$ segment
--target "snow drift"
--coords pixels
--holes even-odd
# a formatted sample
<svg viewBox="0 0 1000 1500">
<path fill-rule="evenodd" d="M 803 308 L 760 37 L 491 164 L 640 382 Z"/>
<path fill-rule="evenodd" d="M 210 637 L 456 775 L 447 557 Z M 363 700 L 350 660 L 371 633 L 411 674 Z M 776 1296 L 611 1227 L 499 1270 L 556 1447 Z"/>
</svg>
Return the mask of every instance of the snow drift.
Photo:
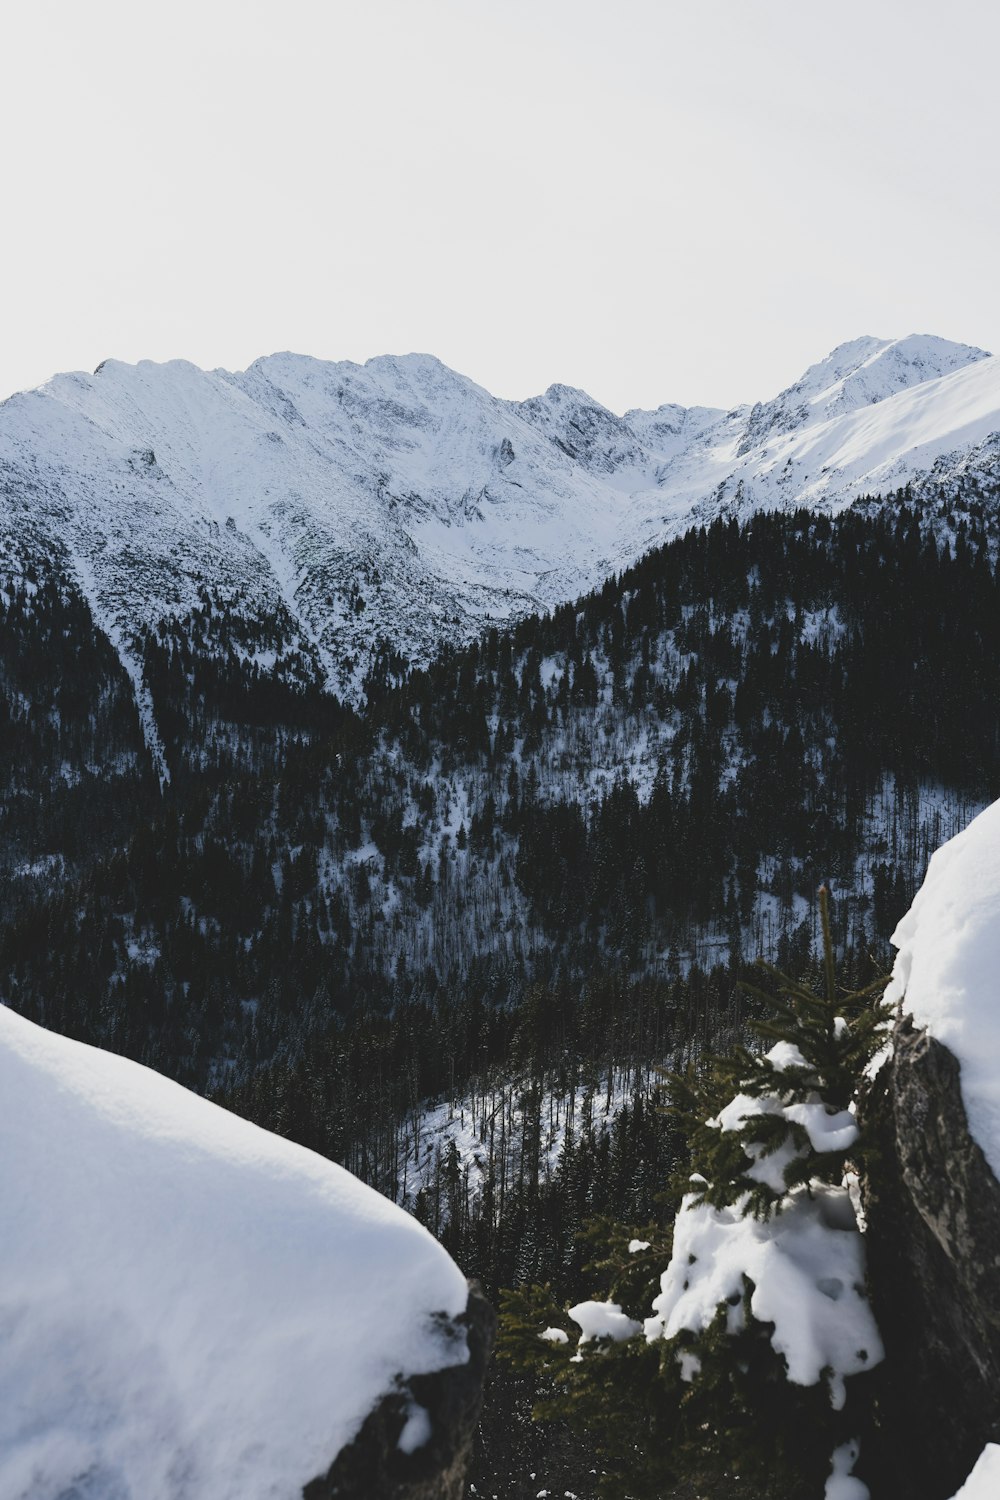
<svg viewBox="0 0 1000 1500">
<path fill-rule="evenodd" d="M 983 1151 L 995 1177 L 1000 1178 L 1000 920 L 1000 804 L 998 800 L 931 856 L 926 877 L 911 907 L 894 932 L 892 942 L 899 949 L 886 997 L 912 1016 L 915 1024 L 949 1049 L 960 1062 L 962 1095 L 972 1136 Z"/>
<path fill-rule="evenodd" d="M 51 1034 L 0 1006 L 0 1193 L 4 1226 L 0 1255 L 0 1493 L 8 1500 L 290 1500 L 330 1464 L 397 1379 L 465 1363 L 466 1337 L 447 1323 L 466 1309 L 468 1285 L 449 1257 L 418 1223 L 334 1164 L 252 1126 L 139 1065 Z"/>
</svg>

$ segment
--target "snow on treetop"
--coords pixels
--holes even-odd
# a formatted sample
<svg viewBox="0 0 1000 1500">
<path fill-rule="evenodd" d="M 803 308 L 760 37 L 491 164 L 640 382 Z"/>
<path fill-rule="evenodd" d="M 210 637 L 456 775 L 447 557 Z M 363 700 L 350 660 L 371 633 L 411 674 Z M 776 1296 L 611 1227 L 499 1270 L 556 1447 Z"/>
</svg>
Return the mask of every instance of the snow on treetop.
<svg viewBox="0 0 1000 1500">
<path fill-rule="evenodd" d="M 924 881 L 910 909 L 895 930 L 891 941 L 899 949 L 885 999 L 898 1003 L 914 1022 L 950 1049 L 960 1062 L 962 1093 L 972 1135 L 982 1149 L 995 1175 L 1000 1176 L 1000 815 L 1000 802 L 994 803 L 932 855 Z"/>
<path fill-rule="evenodd" d="M 464 1336 L 443 1332 L 437 1314 L 455 1317 L 467 1306 L 467 1283 L 449 1257 L 417 1222 L 335 1165 L 236 1117 L 132 1062 L 49 1033 L 0 1006 L 0 1199 L 4 1207 L 0 1294 L 0 1494 L 25 1500 L 71 1495 L 138 1500 L 291 1500 L 331 1463 L 396 1379 L 467 1361 Z"/>
<path fill-rule="evenodd" d="M 581 1327 L 580 1345 L 599 1338 L 609 1338 L 617 1342 L 631 1338 L 642 1331 L 642 1325 L 625 1314 L 619 1304 L 597 1300 L 586 1300 L 568 1309 L 568 1316 Z"/>
<path fill-rule="evenodd" d="M 728 1331 L 733 1335 L 743 1326 L 745 1277 L 753 1283 L 750 1308 L 758 1322 L 773 1324 L 772 1347 L 786 1359 L 789 1381 L 810 1386 L 828 1374 L 832 1404 L 838 1409 L 844 1404 L 844 1379 L 880 1362 L 884 1352 L 871 1310 L 860 1289 L 864 1284 L 864 1253 L 847 1192 L 815 1181 L 810 1188 L 791 1191 L 780 1216 L 765 1223 L 742 1214 L 740 1204 L 720 1211 L 689 1196 L 676 1219 L 672 1259 L 661 1279 L 661 1294 L 652 1302 L 655 1315 L 644 1322 L 647 1340 L 671 1339 L 683 1330 L 698 1334 L 710 1326 L 720 1305 L 728 1303 Z"/>
</svg>

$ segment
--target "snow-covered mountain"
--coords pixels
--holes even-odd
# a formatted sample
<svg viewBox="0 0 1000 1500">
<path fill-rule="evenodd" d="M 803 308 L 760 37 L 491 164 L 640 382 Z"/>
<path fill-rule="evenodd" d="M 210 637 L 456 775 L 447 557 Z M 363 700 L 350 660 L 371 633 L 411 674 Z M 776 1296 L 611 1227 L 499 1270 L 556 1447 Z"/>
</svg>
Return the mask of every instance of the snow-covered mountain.
<svg viewBox="0 0 1000 1500">
<path fill-rule="evenodd" d="M 861 494 L 1000 475 L 1000 358 L 928 335 L 890 341 L 865 337 L 841 346 L 773 400 L 729 411 L 671 406 L 617 416 L 580 391 L 558 385 L 523 403 L 503 401 L 428 355 L 375 358 L 360 366 L 279 353 L 240 372 L 203 371 L 185 362 L 101 365 L 93 375 L 66 374 L 0 405 L 0 544 L 18 568 L 35 555 L 56 555 L 68 564 L 137 680 L 140 633 L 204 601 L 272 622 L 267 667 L 291 645 L 339 691 L 357 695 L 379 639 L 415 661 L 425 658 L 443 639 L 467 638 L 483 627 L 570 599 L 693 523 L 764 508 L 843 507 Z"/>
</svg>

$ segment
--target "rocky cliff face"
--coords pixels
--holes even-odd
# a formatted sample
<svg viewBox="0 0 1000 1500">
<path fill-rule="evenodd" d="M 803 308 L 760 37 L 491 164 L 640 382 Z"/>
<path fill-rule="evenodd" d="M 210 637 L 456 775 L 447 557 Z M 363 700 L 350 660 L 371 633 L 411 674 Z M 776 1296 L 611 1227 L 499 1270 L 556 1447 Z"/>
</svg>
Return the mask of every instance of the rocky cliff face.
<svg viewBox="0 0 1000 1500">
<path fill-rule="evenodd" d="M 405 1389 L 384 1399 L 370 1415 L 355 1440 L 342 1450 L 328 1473 L 305 1486 L 303 1500 L 420 1500 L 461 1500 L 465 1493 L 465 1480 L 481 1406 L 486 1369 L 494 1339 L 495 1313 L 475 1284 L 471 1284 L 467 1312 L 456 1321 L 465 1329 L 469 1351 L 469 1362 L 408 1380 Z M 414 1436 L 424 1439 L 411 1449 L 406 1437 L 409 1424 L 417 1423 L 420 1429 Z"/>
<path fill-rule="evenodd" d="M 1000 1438 L 1000 1184 L 970 1133 L 960 1085 L 960 1066 L 953 1053 L 906 1017 L 897 1024 L 893 1059 L 880 1072 L 866 1113 L 879 1153 L 871 1163 L 866 1184 L 869 1266 L 872 1296 L 887 1355 L 881 1378 L 880 1420 L 886 1438 L 885 1477 L 872 1487 L 875 1494 L 907 1496 L 909 1500 L 948 1500 L 965 1480 L 986 1443 Z"/>
</svg>

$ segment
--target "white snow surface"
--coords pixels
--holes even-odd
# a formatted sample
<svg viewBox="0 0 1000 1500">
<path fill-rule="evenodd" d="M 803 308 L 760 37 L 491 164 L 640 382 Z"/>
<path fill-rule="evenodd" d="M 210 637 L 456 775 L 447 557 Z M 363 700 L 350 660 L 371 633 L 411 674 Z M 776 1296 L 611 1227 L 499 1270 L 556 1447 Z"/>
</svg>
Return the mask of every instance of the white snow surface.
<svg viewBox="0 0 1000 1500">
<path fill-rule="evenodd" d="M 727 1326 L 732 1335 L 743 1327 L 744 1277 L 753 1282 L 750 1306 L 753 1317 L 761 1323 L 773 1322 L 772 1347 L 785 1358 L 788 1379 L 797 1384 L 814 1385 L 829 1368 L 831 1402 L 838 1410 L 845 1400 L 844 1379 L 878 1364 L 885 1352 L 870 1308 L 860 1289 L 864 1286 L 864 1250 L 847 1191 L 813 1181 L 810 1194 L 804 1187 L 788 1194 L 782 1212 L 765 1223 L 741 1213 L 741 1202 L 721 1211 L 687 1196 L 676 1218 L 671 1262 L 661 1277 L 661 1293 L 653 1302 L 654 1316 L 645 1321 L 646 1340 L 671 1339 L 684 1330 L 699 1334 L 710 1326 L 720 1305 L 728 1303 Z"/>
<path fill-rule="evenodd" d="M 819 1096 L 810 1101 L 785 1104 L 774 1094 L 758 1097 L 740 1094 L 727 1103 L 716 1118 L 706 1123 L 723 1131 L 741 1131 L 756 1117 L 764 1115 L 779 1116 L 806 1129 L 812 1150 L 820 1154 L 847 1150 L 856 1142 L 859 1133 L 854 1116 L 848 1111 L 829 1112 Z M 791 1138 L 768 1154 L 751 1139 L 744 1142 L 744 1150 L 751 1159 L 744 1176 L 764 1184 L 779 1194 L 785 1189 L 785 1170 L 800 1154 Z M 779 1041 L 765 1056 L 780 1072 L 792 1067 L 805 1067 L 806 1062 L 799 1048 L 789 1041 Z"/>
<path fill-rule="evenodd" d="M 852 1475 L 852 1470 L 859 1456 L 859 1445 L 853 1441 L 839 1446 L 832 1455 L 831 1473 L 826 1482 L 824 1493 L 824 1500 L 870 1500 L 870 1491 L 865 1483 Z"/>
<path fill-rule="evenodd" d="M 992 1444 L 987 1445 L 966 1482 L 952 1500 L 995 1500 L 1000 1493 L 1000 1445 Z"/>
<path fill-rule="evenodd" d="M 967 827 L 932 854 L 922 887 L 891 938 L 898 951 L 886 996 L 951 1051 L 959 1060 L 962 1094 L 972 1136 L 981 1147 L 994 1174 L 1000 1179 L 1000 800 L 982 811 Z"/>
<path fill-rule="evenodd" d="M 485 626 L 570 600 L 694 523 L 804 505 L 840 509 L 855 498 L 933 475 L 936 484 L 964 471 L 991 472 L 1000 462 L 1000 359 L 930 335 L 893 340 L 862 338 L 841 346 L 773 400 L 728 411 L 667 405 L 618 417 L 581 391 L 557 384 L 527 402 L 502 401 L 429 355 L 383 356 L 360 365 L 275 353 L 240 372 L 204 371 L 185 361 L 131 366 L 108 360 L 93 375 L 69 373 L 0 404 L 0 540 L 33 538 L 73 567 L 97 616 L 124 653 L 135 630 L 194 607 L 200 586 L 247 612 L 288 611 L 300 644 L 334 688 L 356 698 L 379 634 L 412 660 L 424 660 L 444 638 L 470 637 Z"/>
<path fill-rule="evenodd" d="M 580 1344 L 603 1338 L 609 1338 L 617 1342 L 629 1339 L 642 1331 L 642 1325 L 625 1314 L 619 1304 L 596 1300 L 587 1300 L 568 1309 L 568 1315 L 581 1329 Z"/>
<path fill-rule="evenodd" d="M 757 1115 L 777 1115 L 806 1129 L 812 1150 L 819 1153 L 838 1152 L 849 1149 L 857 1140 L 859 1132 L 853 1115 L 848 1111 L 829 1113 L 821 1100 L 784 1105 L 773 1096 L 758 1097 L 738 1095 L 721 1110 L 716 1121 L 709 1121 L 723 1131 L 740 1130 Z M 765 1184 L 777 1193 L 784 1190 L 786 1169 L 800 1153 L 790 1139 L 765 1156 L 762 1147 L 752 1141 L 744 1142 L 744 1149 L 752 1159 L 744 1176 Z"/>
<path fill-rule="evenodd" d="M 239 1119 L 131 1061 L 53 1035 L 0 1006 L 0 1192 L 4 1226 L 0 1253 L 0 1494 L 10 1500 L 296 1500 L 304 1484 L 326 1470 L 399 1374 L 411 1376 L 468 1360 L 464 1337 L 439 1332 L 433 1315 L 457 1316 L 466 1306 L 468 1286 L 455 1265 L 422 1226 L 337 1166 Z M 424 1431 L 417 1416 L 407 1438 L 415 1446 Z"/>
<path fill-rule="evenodd" d="M 412 1402 L 408 1405 L 406 1421 L 397 1441 L 398 1448 L 404 1453 L 411 1454 L 428 1442 L 432 1435 L 432 1426 L 429 1414 L 425 1408 Z"/>
</svg>

